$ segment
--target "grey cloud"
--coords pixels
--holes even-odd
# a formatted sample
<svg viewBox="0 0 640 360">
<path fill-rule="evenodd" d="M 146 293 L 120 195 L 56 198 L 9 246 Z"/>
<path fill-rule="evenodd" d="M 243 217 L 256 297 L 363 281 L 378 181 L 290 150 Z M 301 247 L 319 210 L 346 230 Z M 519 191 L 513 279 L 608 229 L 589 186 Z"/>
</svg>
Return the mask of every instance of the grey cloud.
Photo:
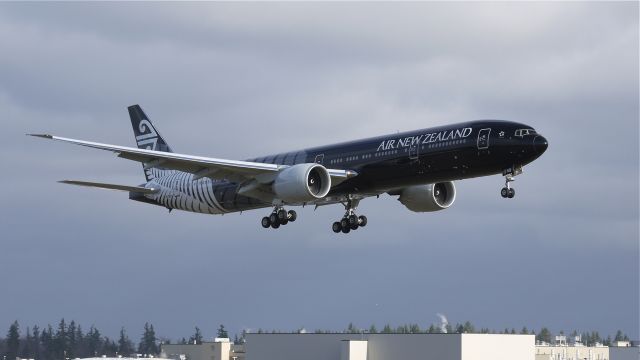
<svg viewBox="0 0 640 360">
<path fill-rule="evenodd" d="M 621 328 L 638 337 L 638 3 L 498 3 L 254 4 L 82 3 L 0 4 L 0 47 L 7 56 L 0 57 L 0 102 L 3 126 L 0 160 L 5 167 L 0 225 L 4 231 L 0 261 L 0 280 L 18 296 L 6 300 L 7 313 L 0 314 L 0 326 L 17 318 L 24 324 L 55 322 L 62 316 L 95 325 L 114 336 L 123 324 L 133 333 L 151 319 L 161 335 L 177 338 L 188 335 L 196 324 L 211 336 L 220 322 L 237 331 L 244 327 L 292 329 L 297 327 L 338 329 L 353 321 L 360 325 L 413 322 L 429 325 L 438 311 L 447 314 L 452 322 L 471 320 L 479 326 L 598 330 L 609 333 Z M 257 222 L 264 210 L 217 217 L 174 212 L 128 201 L 123 194 L 66 187 L 54 181 L 70 178 L 137 184 L 142 181 L 141 166 L 101 152 L 24 137 L 23 133 L 40 131 L 126 145 L 133 143 L 125 106 L 140 102 L 175 150 L 202 155 L 239 158 L 478 118 L 506 118 L 533 125 L 550 139 L 550 150 L 517 179 L 518 200 L 507 203 L 497 196 L 502 180 L 499 176 L 457 182 L 459 197 L 452 209 L 434 214 L 412 214 L 389 196 L 362 201 L 360 210 L 370 217 L 371 227 L 348 237 L 333 237 L 328 225 L 343 212 L 338 207 L 304 208 L 296 225 L 278 232 L 263 232 Z"/>
</svg>

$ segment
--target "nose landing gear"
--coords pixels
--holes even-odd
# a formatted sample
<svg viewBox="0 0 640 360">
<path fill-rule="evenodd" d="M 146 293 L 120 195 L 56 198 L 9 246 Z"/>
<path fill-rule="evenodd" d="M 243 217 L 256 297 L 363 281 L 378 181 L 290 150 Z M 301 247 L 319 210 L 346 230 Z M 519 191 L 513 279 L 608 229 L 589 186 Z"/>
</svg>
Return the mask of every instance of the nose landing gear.
<svg viewBox="0 0 640 360">
<path fill-rule="evenodd" d="M 510 182 L 513 182 L 515 179 L 513 177 L 507 176 L 505 179 L 505 185 L 506 186 L 501 189 L 501 196 L 504 198 L 513 198 L 515 195 L 515 189 L 510 187 Z"/>
<path fill-rule="evenodd" d="M 358 216 L 355 211 L 360 200 L 350 198 L 352 197 L 348 195 L 348 200 L 344 204 L 346 212 L 342 219 L 333 223 L 332 226 L 332 230 L 336 233 L 348 233 L 352 230 L 356 231 L 359 227 L 363 227 L 367 225 L 367 217 L 363 215 Z"/>
<path fill-rule="evenodd" d="M 285 225 L 290 222 L 294 222 L 297 218 L 297 213 L 293 210 L 286 211 L 283 207 L 275 207 L 272 213 L 268 216 L 262 217 L 261 224 L 263 228 L 270 228 L 276 229 L 280 227 L 280 225 Z"/>
<path fill-rule="evenodd" d="M 505 186 L 501 190 L 501 196 L 504 198 L 513 198 L 515 195 L 515 189 L 510 186 L 511 182 L 515 181 L 514 177 L 522 173 L 522 166 L 513 166 L 503 171 L 503 176 L 505 176 Z"/>
</svg>

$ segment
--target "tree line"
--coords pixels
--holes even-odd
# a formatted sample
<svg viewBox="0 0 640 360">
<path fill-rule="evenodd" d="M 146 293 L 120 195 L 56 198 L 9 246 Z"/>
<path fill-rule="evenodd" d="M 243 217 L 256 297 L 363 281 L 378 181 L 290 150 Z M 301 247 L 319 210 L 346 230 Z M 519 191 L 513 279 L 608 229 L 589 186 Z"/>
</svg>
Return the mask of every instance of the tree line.
<svg viewBox="0 0 640 360">
<path fill-rule="evenodd" d="M 161 343 L 170 344 L 172 340 L 157 337 L 153 325 L 145 322 L 142 334 L 137 344 L 130 339 L 124 328 L 120 330 L 118 339 L 112 339 L 102 334 L 95 326 L 91 326 L 87 332 L 83 331 L 82 327 L 73 320 L 67 323 L 63 318 L 54 329 L 51 325 L 41 328 L 39 326 L 27 327 L 23 333 L 17 320 L 10 325 L 5 338 L 0 338 L 0 354 L 4 360 L 26 359 L 47 360 L 55 360 L 106 356 L 111 357 L 150 357 L 159 355 Z M 423 330 L 418 324 L 407 324 L 395 327 L 387 324 L 379 331 L 375 325 L 361 328 L 351 323 L 343 331 L 315 330 L 314 333 L 387 333 L 408 334 L 431 333 L 476 333 L 499 334 L 528 334 L 535 335 L 537 341 L 551 343 L 553 334 L 545 326 L 537 332 L 524 327 L 517 332 L 514 328 L 497 331 L 486 328 L 477 329 L 470 321 L 455 325 L 447 324 L 443 327 L 433 324 Z M 582 343 L 588 346 L 597 344 L 610 345 L 614 341 L 629 341 L 629 337 L 619 329 L 615 335 L 604 338 L 596 331 L 580 333 L 573 331 L 571 337 L 581 335 Z M 183 344 L 202 344 L 204 338 L 199 328 L 195 326 L 195 333 L 188 338 L 183 337 L 178 343 Z M 294 331 L 285 332 L 273 330 L 269 331 L 258 329 L 255 333 L 302 333 L 307 331 L 301 328 Z M 217 329 L 217 338 L 230 338 L 223 324 Z M 243 343 L 247 331 L 243 330 L 239 337 L 236 333 L 233 341 L 237 344 Z M 562 330 L 558 335 L 565 335 Z"/>
<path fill-rule="evenodd" d="M 130 356 L 134 354 L 155 355 L 159 353 L 158 341 L 152 324 L 146 323 L 142 336 L 136 348 L 123 327 L 120 331 L 119 338 L 115 340 L 103 335 L 96 327 L 92 326 L 85 333 L 81 326 L 74 321 L 67 323 L 63 318 L 55 329 L 50 324 L 41 329 L 39 326 L 27 327 L 23 335 L 17 320 L 11 324 L 5 338 L 0 340 L 0 352 L 3 356 L 3 360 L 13 360 L 17 358 L 27 359 L 48 360 L 70 359 L 103 356 Z"/>
</svg>

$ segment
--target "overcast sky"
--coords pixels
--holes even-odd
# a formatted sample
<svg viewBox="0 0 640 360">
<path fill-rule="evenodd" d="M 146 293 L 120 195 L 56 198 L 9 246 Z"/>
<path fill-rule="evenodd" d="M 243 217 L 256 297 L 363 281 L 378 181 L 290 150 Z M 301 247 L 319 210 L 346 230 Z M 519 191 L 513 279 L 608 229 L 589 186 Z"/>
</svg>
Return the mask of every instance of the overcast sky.
<svg viewBox="0 0 640 360">
<path fill-rule="evenodd" d="M 443 312 L 453 323 L 467 321 L 493 329 L 549 326 L 552 331 L 597 330 L 607 335 L 621 329 L 637 340 L 639 312 L 638 111 L 638 3 L 537 3 L 54 3 L 0 3 L 0 161 L 2 165 L 0 265 L 0 334 L 16 318 L 23 327 L 74 319 L 86 328 L 93 324 L 112 337 L 124 325 L 136 341 L 146 320 L 153 323 L 159 335 L 175 339 L 190 335 L 197 324 L 209 338 L 221 322 L 234 332 L 244 329 L 344 329 L 350 321 L 359 326 L 414 323 L 427 327 Z M 259 221 L 270 209 L 220 216 L 186 213 L 129 201 L 124 193 L 79 188 L 55 183 L 66 178 L 137 185 L 144 180 L 140 165 L 104 152 L 26 137 L 23 133 L 40 132 L 130 146 L 135 145 L 125 106 L 140 103 L 175 151 L 191 154 L 238 159 L 353 139 L 477 119 L 508 119 L 529 124 L 547 137 L 550 149 L 516 179 L 517 198 L 505 201 L 498 193 L 504 182 L 500 175 L 457 182 L 457 202 L 445 212 L 418 214 L 410 212 L 391 196 L 363 200 L 358 211 L 369 216 L 369 226 L 347 236 L 333 234 L 329 226 L 344 213 L 339 206 L 299 209 L 299 221 L 277 231 L 261 229 Z"/>
</svg>

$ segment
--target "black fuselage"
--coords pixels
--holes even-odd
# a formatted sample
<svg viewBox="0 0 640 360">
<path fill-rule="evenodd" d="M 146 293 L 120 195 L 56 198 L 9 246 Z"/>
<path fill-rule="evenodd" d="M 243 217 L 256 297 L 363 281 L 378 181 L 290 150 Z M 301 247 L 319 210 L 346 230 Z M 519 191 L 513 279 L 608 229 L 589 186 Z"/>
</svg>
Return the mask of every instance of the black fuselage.
<svg viewBox="0 0 640 360">
<path fill-rule="evenodd" d="M 547 149 L 547 140 L 528 126 L 517 122 L 493 120 L 480 120 L 382 136 L 250 159 L 248 161 L 286 165 L 305 163 L 319 163 L 327 168 L 352 170 L 358 173 L 354 178 L 347 180 L 332 188 L 329 196 L 348 194 L 378 194 L 397 190 L 411 185 L 437 183 L 503 173 L 507 169 L 518 168 L 531 162 L 540 156 Z M 248 210 L 272 205 L 253 198 L 237 194 L 237 184 L 222 181 L 212 184 L 213 193 L 225 212 Z"/>
</svg>

